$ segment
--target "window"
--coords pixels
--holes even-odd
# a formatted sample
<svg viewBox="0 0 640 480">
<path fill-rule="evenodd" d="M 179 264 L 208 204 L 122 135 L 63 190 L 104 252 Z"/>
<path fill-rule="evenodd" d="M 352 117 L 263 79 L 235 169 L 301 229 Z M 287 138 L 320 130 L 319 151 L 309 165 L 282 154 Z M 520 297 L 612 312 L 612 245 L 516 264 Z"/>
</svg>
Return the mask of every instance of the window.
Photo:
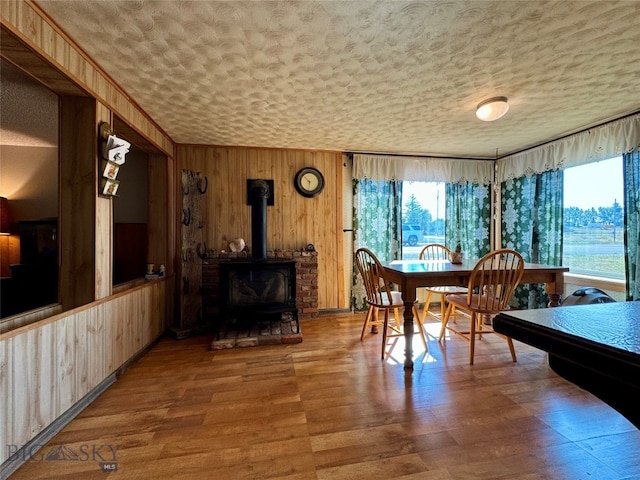
<svg viewBox="0 0 640 480">
<path fill-rule="evenodd" d="M 610 159 L 585 165 L 569 168 L 564 171 L 563 251 L 563 265 L 570 267 L 572 273 L 582 274 L 620 279 L 624 279 L 624 219 L 623 163 L 621 157 L 615 157 Z"/>
<path fill-rule="evenodd" d="M 402 191 L 402 259 L 417 259 L 420 251 L 427 243 L 444 243 L 445 237 L 444 219 L 445 213 L 445 184 L 441 182 L 403 182 Z"/>
</svg>

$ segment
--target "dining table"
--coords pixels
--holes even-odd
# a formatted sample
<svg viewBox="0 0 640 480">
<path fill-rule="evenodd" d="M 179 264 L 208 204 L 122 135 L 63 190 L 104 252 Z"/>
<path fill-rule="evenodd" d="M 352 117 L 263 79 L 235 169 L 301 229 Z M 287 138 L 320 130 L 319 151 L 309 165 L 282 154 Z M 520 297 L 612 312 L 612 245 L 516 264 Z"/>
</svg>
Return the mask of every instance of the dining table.
<svg viewBox="0 0 640 480">
<path fill-rule="evenodd" d="M 401 289 L 404 306 L 403 323 L 405 343 L 405 356 L 404 365 L 405 373 L 413 372 L 413 350 L 412 346 L 414 329 L 413 308 L 416 298 L 416 289 L 422 287 L 445 286 L 453 285 L 462 286 L 467 286 L 471 273 L 480 259 L 466 258 L 460 263 L 453 263 L 448 260 L 399 260 L 383 263 L 386 278 Z M 549 298 L 548 307 L 558 306 L 564 289 L 564 273 L 569 271 L 569 267 L 548 265 L 533 263 L 525 263 L 523 275 L 519 284 L 540 283 L 545 284 L 545 291 Z"/>
</svg>

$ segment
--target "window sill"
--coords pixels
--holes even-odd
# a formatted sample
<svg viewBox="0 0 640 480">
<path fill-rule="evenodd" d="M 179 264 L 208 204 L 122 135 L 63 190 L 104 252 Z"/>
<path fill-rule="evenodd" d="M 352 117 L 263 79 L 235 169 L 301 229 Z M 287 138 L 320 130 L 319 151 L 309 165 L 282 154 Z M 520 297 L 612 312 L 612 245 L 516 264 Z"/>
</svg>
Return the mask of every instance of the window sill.
<svg viewBox="0 0 640 480">
<path fill-rule="evenodd" d="M 617 301 L 625 301 L 626 284 L 625 280 L 600 277 L 566 272 L 564 275 L 565 292 L 564 293 L 565 296 L 569 295 L 579 288 L 587 286 L 597 288 L 606 292 Z"/>
</svg>

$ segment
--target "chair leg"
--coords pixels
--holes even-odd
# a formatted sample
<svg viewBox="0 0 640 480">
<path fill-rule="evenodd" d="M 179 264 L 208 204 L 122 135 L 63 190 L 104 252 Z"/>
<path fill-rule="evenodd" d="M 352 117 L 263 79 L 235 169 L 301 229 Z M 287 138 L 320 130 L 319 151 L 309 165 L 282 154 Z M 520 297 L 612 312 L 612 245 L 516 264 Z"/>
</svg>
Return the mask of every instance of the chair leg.
<svg viewBox="0 0 640 480">
<path fill-rule="evenodd" d="M 421 339 L 426 352 L 428 349 L 426 339 L 424 331 L 423 324 L 419 316 L 419 313 L 416 307 L 414 305 L 413 309 L 414 319 L 414 323 L 417 323 L 417 325 Z"/>
<path fill-rule="evenodd" d="M 370 323 L 371 321 L 371 333 L 376 334 L 378 333 L 379 315 L 379 308 L 375 307 L 374 306 L 372 317 Z"/>
<path fill-rule="evenodd" d="M 428 313 L 429 315 L 429 310 L 430 302 L 432 294 L 430 291 L 427 291 L 425 302 L 422 313 L 421 319 L 421 323 L 425 323 Z"/>
<path fill-rule="evenodd" d="M 365 316 L 365 318 L 361 334 L 360 340 L 362 341 L 364 337 L 364 335 L 367 329 L 371 322 L 373 314 L 374 306 L 370 305 Z"/>
<path fill-rule="evenodd" d="M 393 309 L 394 318 L 396 323 L 396 325 L 399 329 L 401 327 L 403 319 L 402 315 L 400 313 L 400 308 L 397 307 Z"/>
<path fill-rule="evenodd" d="M 472 313 L 470 325 L 470 334 L 469 363 L 471 365 L 473 365 L 474 359 L 475 344 L 476 328 L 476 319 L 477 315 L 474 311 Z"/>
<path fill-rule="evenodd" d="M 447 324 L 453 308 L 453 304 L 450 303 L 447 308 L 444 316 L 441 321 L 442 322 L 440 334 L 438 340 L 439 342 L 443 339 L 446 329 Z"/>
<path fill-rule="evenodd" d="M 387 340 L 387 335 L 389 316 L 389 309 L 385 308 L 384 316 L 383 333 L 382 343 L 381 356 L 381 360 L 384 360 L 385 356 L 385 351 Z"/>
</svg>

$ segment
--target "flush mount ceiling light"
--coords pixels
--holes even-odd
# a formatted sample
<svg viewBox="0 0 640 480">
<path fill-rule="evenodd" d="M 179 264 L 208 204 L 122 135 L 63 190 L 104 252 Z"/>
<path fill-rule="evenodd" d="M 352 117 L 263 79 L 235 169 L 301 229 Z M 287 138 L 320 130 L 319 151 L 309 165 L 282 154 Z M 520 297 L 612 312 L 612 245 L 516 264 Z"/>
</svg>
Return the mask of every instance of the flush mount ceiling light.
<svg viewBox="0 0 640 480">
<path fill-rule="evenodd" d="M 479 119 L 485 121 L 493 121 L 499 119 L 507 113 L 509 106 L 507 97 L 503 96 L 498 96 L 485 100 L 478 104 L 476 114 Z"/>
</svg>

